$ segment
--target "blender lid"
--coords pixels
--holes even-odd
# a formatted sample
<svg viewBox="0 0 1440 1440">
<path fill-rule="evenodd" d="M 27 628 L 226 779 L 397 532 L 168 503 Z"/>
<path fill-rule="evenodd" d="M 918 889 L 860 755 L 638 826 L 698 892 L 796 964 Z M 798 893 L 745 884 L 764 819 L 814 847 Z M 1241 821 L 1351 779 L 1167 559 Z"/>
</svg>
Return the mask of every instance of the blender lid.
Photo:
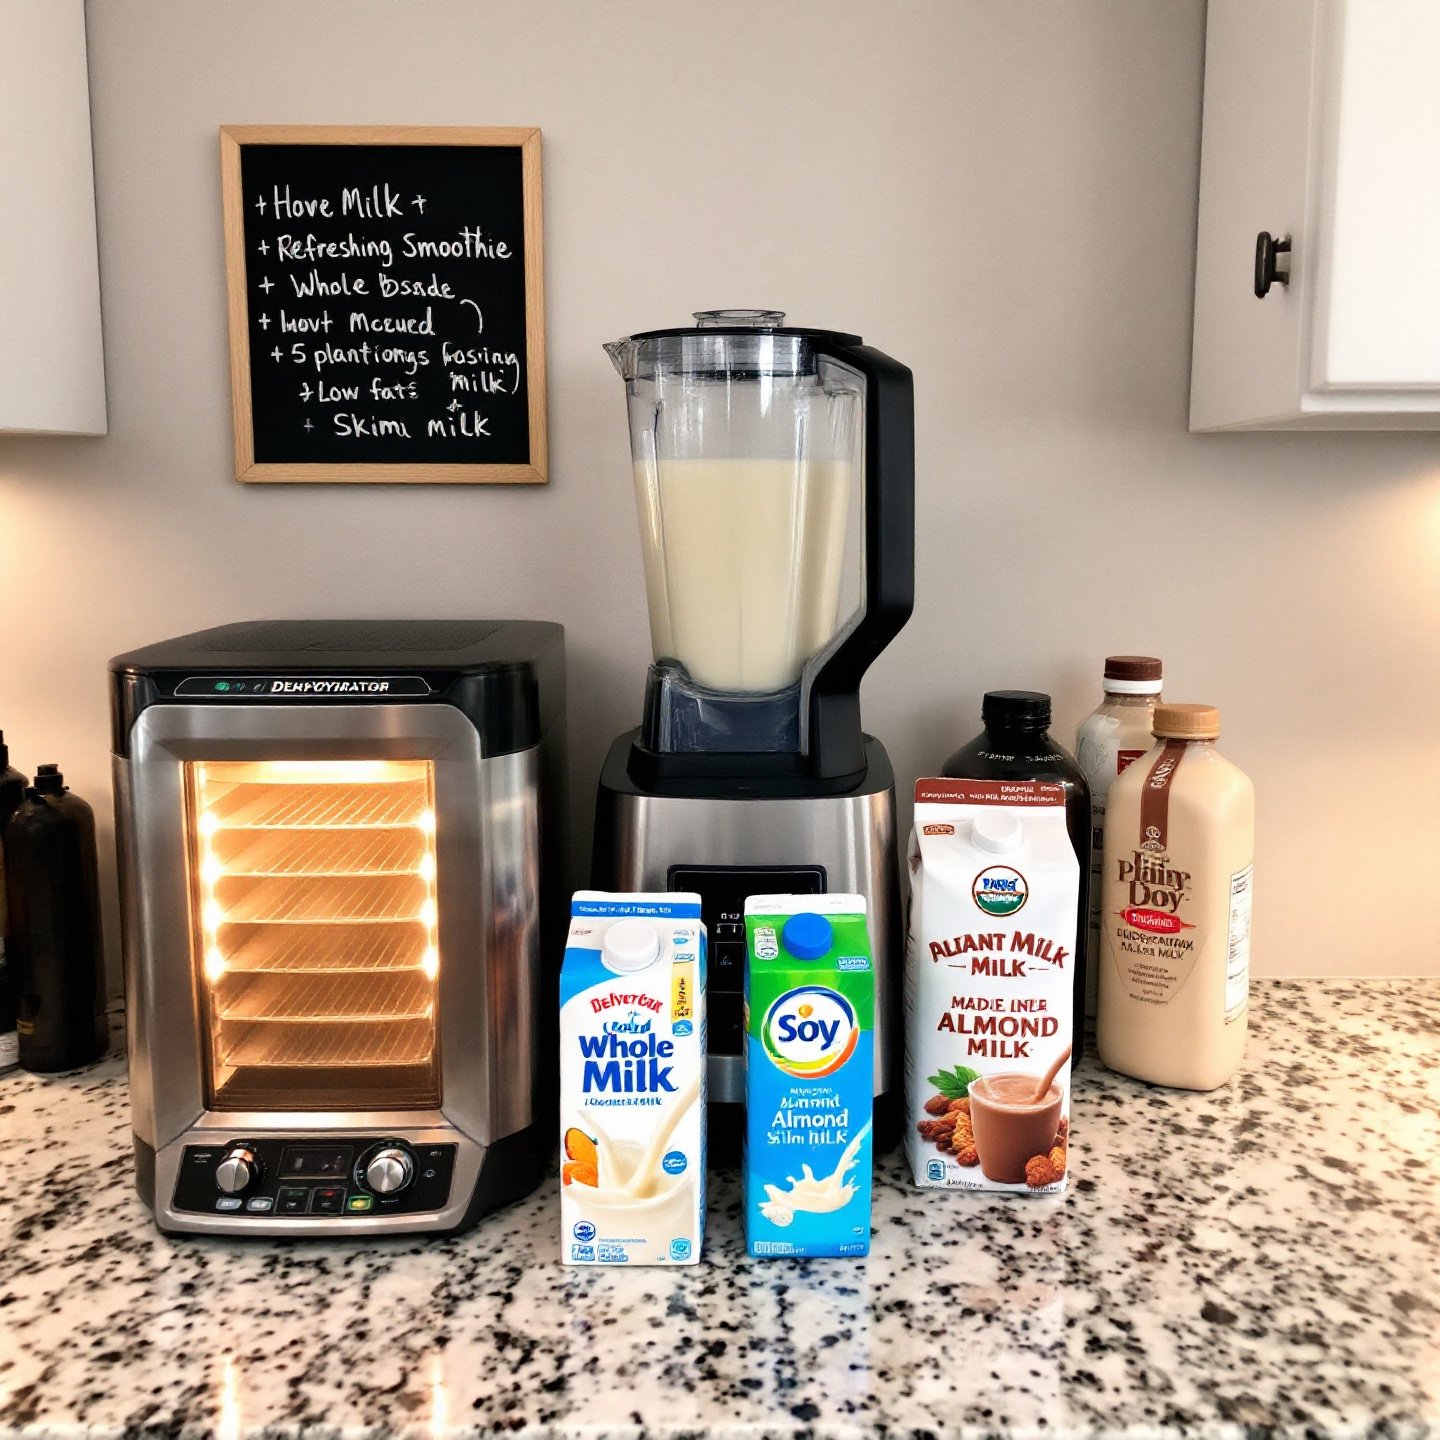
<svg viewBox="0 0 1440 1440">
<path fill-rule="evenodd" d="M 750 335 L 760 332 L 789 337 L 822 338 L 833 343 L 850 346 L 863 344 L 861 337 L 850 333 L 814 327 L 784 326 L 786 312 L 778 310 L 754 309 L 720 309 L 693 312 L 694 325 L 658 329 L 636 333 L 614 343 L 638 342 L 679 337 L 740 335 Z"/>
<path fill-rule="evenodd" d="M 653 330 L 621 338 L 603 347 L 625 381 L 665 374 L 734 379 L 765 376 L 809 377 L 816 373 L 817 357 L 860 347 L 861 337 L 843 332 L 784 326 L 784 312 L 772 310 L 718 310 L 694 312 L 696 326 Z"/>
</svg>

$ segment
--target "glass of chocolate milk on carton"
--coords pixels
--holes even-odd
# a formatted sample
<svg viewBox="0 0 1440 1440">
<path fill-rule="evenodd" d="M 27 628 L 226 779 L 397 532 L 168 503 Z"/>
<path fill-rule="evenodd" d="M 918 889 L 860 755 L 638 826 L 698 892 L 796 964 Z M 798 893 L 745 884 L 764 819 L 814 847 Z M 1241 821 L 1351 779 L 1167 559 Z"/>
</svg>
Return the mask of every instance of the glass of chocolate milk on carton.
<svg viewBox="0 0 1440 1440">
<path fill-rule="evenodd" d="M 868 1254 L 870 1241 L 875 982 L 863 897 L 856 895 L 758 896 L 746 900 L 746 1088 L 747 1122 L 744 1164 L 744 1209 L 748 1252 L 754 1256 L 855 1256 Z"/>
<path fill-rule="evenodd" d="M 1017 1193 L 1057 1193 L 1065 1189 L 1080 867 L 1066 824 L 1066 792 L 1060 784 L 1036 781 L 922 779 L 916 785 L 914 828 L 909 849 L 911 892 L 906 975 L 907 1153 L 915 1185 Z"/>
</svg>

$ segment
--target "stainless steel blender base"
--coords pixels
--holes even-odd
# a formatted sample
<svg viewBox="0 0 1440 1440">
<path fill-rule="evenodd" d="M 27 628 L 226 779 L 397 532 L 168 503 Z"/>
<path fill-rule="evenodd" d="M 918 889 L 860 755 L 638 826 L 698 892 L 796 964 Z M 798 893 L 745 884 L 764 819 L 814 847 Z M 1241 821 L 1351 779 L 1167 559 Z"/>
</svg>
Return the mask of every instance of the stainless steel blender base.
<svg viewBox="0 0 1440 1440">
<path fill-rule="evenodd" d="M 899 1024 L 904 940 L 900 905 L 893 773 L 882 746 L 867 738 L 868 779 L 849 793 L 800 797 L 719 799 L 642 793 L 630 780 L 626 768 L 632 735 L 615 742 L 602 773 L 597 808 L 592 881 L 597 888 L 622 891 L 663 891 L 671 888 L 673 867 L 824 867 L 826 892 L 857 892 L 867 899 L 870 937 L 876 965 L 875 1095 L 900 1092 Z M 745 1095 L 743 1053 L 715 1053 L 713 1046 L 706 1069 L 710 1101 L 742 1103 Z"/>
</svg>

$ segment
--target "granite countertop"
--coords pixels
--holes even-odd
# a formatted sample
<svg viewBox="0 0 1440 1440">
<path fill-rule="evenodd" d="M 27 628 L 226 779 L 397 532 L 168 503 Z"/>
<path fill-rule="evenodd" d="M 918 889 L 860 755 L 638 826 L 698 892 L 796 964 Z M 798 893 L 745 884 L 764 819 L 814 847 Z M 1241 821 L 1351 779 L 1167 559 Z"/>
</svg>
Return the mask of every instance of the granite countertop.
<svg viewBox="0 0 1440 1440">
<path fill-rule="evenodd" d="M 9 1180 L 0 1204 L 0 1435 L 343 1435 L 499 1430 L 582 1437 L 919 1434 L 1416 1436 L 1440 1430 L 1440 981 L 1258 982 L 1245 1073 L 1214 1095 L 1168 1093 L 1107 1075 L 1088 1059 L 1075 1085 L 1071 1193 L 1036 1199 L 912 1191 L 892 1157 L 877 1176 L 873 1252 L 868 1260 L 751 1262 L 743 1256 L 733 1178 L 714 1183 L 705 1263 L 683 1270 L 571 1270 L 559 1266 L 554 1186 L 449 1241 L 252 1242 L 162 1238 L 133 1192 L 123 1062 L 48 1080 L 16 1074 L 0 1079 L 0 1146 Z"/>
</svg>

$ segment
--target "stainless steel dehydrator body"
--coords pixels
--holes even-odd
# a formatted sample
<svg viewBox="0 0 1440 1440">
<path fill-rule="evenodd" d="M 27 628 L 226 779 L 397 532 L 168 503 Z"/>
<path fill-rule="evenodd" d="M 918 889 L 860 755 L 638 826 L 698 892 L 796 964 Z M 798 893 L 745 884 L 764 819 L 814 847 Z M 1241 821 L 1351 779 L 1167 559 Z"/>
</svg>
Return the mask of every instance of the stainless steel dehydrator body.
<svg viewBox="0 0 1440 1440">
<path fill-rule="evenodd" d="M 539 1182 L 553 1137 L 553 980 L 559 941 L 544 920 L 563 913 L 563 631 L 540 622 L 350 622 L 260 622 L 222 627 L 139 650 L 111 662 L 117 832 L 120 851 L 132 1113 L 138 1189 L 164 1231 L 280 1235 L 458 1230 Z"/>
</svg>

